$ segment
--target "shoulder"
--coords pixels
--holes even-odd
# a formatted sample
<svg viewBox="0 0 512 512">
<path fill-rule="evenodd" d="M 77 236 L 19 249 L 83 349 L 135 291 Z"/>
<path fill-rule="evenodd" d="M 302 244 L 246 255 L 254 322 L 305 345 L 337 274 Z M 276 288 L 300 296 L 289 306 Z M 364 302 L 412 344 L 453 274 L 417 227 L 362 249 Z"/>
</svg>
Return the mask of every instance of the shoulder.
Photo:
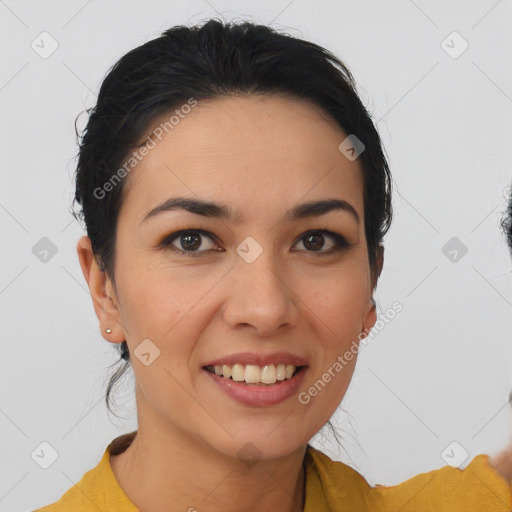
<svg viewBox="0 0 512 512">
<path fill-rule="evenodd" d="M 85 512 L 103 510 L 105 509 L 105 500 L 102 483 L 105 465 L 108 461 L 109 453 L 106 451 L 97 466 L 84 474 L 80 481 L 67 490 L 57 502 L 51 504 L 38 509 L 33 512 L 61 512 L 73 510 L 79 510 Z"/>
<path fill-rule="evenodd" d="M 307 474 L 311 479 L 310 493 L 323 495 L 321 499 L 330 510 L 343 510 L 343 506 L 355 506 L 362 512 L 434 512 L 479 512 L 484 510 L 488 512 L 509 512 L 512 508 L 512 496 L 510 487 L 504 478 L 491 466 L 487 455 L 478 455 L 463 469 L 447 466 L 428 472 L 419 474 L 397 485 L 391 486 L 376 485 L 371 487 L 363 476 L 355 470 L 343 463 L 331 460 L 328 456 L 308 445 L 308 457 L 310 461 L 310 469 Z"/>
<path fill-rule="evenodd" d="M 110 454 L 120 453 L 134 437 L 132 432 L 116 438 L 107 447 L 100 461 L 95 467 L 84 474 L 80 481 L 67 490 L 58 501 L 38 509 L 32 512 L 68 512 L 72 511 L 89 512 L 107 511 L 126 512 L 137 512 L 136 508 L 130 503 L 117 483 L 110 464 Z"/>
<path fill-rule="evenodd" d="M 372 488 L 361 474 L 351 467 L 339 461 L 334 461 L 328 456 L 308 444 L 305 456 L 306 477 L 305 500 L 304 512 L 327 510 L 334 512 L 345 510 L 356 510 L 360 512 L 378 512 L 367 507 L 368 495 Z"/>
<path fill-rule="evenodd" d="M 402 512 L 440 511 L 447 512 L 453 512 L 463 510 L 467 512 L 478 512 L 484 510 L 488 512 L 509 512 L 512 508 L 512 497 L 510 487 L 506 481 L 489 463 L 489 457 L 483 453 L 472 459 L 468 465 L 463 469 L 457 467 L 445 466 L 439 469 L 417 475 L 398 485 L 392 486 L 381 486 L 375 487 L 372 496 L 372 503 L 385 505 L 384 511 L 390 506 L 401 507 Z"/>
<path fill-rule="evenodd" d="M 307 474 L 308 477 L 317 477 L 323 484 L 330 485 L 334 485 L 339 488 L 342 481 L 345 485 L 349 485 L 353 486 L 355 484 L 365 489 L 371 488 L 365 478 L 353 468 L 342 462 L 332 460 L 329 456 L 308 444 L 306 455 L 306 462 L 310 470 Z"/>
</svg>

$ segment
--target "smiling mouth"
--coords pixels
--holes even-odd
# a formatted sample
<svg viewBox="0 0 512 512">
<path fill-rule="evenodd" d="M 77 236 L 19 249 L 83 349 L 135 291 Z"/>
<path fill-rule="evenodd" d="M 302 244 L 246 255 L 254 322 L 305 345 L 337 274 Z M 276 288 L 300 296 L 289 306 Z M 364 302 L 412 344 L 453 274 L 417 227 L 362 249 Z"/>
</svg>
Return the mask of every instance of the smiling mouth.
<svg viewBox="0 0 512 512">
<path fill-rule="evenodd" d="M 241 384 L 245 384 L 249 386 L 269 386 L 278 385 L 293 378 L 304 366 L 287 365 L 283 364 L 273 365 L 274 364 L 261 367 L 254 365 L 248 365 L 237 364 L 233 365 L 210 365 L 203 367 L 203 369 L 222 378 L 228 379 Z"/>
</svg>

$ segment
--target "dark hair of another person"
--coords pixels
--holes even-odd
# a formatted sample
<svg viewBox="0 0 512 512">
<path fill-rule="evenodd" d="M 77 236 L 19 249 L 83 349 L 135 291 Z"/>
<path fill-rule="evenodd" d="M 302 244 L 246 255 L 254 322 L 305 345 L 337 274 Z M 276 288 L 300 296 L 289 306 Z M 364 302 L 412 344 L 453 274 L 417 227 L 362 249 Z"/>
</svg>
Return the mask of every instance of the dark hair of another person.
<svg viewBox="0 0 512 512">
<path fill-rule="evenodd" d="M 505 235 L 508 247 L 510 252 L 512 253 L 512 194 L 510 194 L 511 190 L 512 190 L 512 186 L 507 188 L 507 193 L 505 197 L 507 197 L 507 208 L 502 219 L 501 226 Z"/>
<path fill-rule="evenodd" d="M 174 26 L 160 36 L 130 51 L 111 67 L 101 86 L 96 105 L 87 111 L 89 115 L 87 124 L 79 139 L 75 200 L 83 208 L 73 216 L 84 221 L 96 260 L 115 286 L 115 252 L 117 219 L 123 199 L 125 178 L 99 200 L 93 191 L 104 186 L 124 163 L 132 150 L 145 144 L 140 142 L 154 119 L 183 105 L 191 98 L 200 101 L 235 95 L 284 95 L 312 102 L 333 118 L 347 135 L 354 135 L 364 143 L 365 149 L 358 158 L 364 172 L 364 214 L 369 263 L 374 284 L 378 277 L 378 258 L 383 238 L 391 224 L 391 176 L 378 133 L 369 114 L 358 97 L 354 78 L 343 62 L 327 50 L 313 43 L 278 32 L 270 27 L 249 22 L 225 23 L 212 18 L 200 26 Z M 131 363 L 126 341 L 116 347 L 124 364 L 113 374 L 107 388 L 106 403 L 110 412 L 110 391 Z"/>
</svg>

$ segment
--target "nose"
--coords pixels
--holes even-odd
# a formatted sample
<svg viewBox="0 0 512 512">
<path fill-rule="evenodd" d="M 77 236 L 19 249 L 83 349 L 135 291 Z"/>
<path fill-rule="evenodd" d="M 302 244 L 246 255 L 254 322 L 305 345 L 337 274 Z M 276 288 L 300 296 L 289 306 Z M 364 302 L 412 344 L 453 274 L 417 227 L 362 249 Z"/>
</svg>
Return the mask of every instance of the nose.
<svg viewBox="0 0 512 512">
<path fill-rule="evenodd" d="M 248 263 L 241 258 L 237 259 L 234 267 L 230 274 L 230 281 L 227 287 L 227 296 L 223 311 L 224 320 L 231 329 L 239 329 L 243 328 L 254 330 L 257 337 L 268 337 L 275 336 L 278 332 L 297 325 L 299 318 L 299 310 L 296 304 L 301 302 L 294 292 L 292 283 L 287 283 L 285 274 L 276 267 L 271 250 L 263 252 L 254 262 Z"/>
</svg>

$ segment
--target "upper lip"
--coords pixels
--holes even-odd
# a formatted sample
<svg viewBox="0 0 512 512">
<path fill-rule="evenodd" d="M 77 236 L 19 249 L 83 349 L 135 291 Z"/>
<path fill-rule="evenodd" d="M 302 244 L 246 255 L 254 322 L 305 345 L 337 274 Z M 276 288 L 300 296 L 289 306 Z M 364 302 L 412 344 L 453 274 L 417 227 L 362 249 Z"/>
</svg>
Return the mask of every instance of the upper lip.
<svg viewBox="0 0 512 512">
<path fill-rule="evenodd" d="M 243 364 L 247 365 L 248 364 L 260 366 L 283 364 L 291 364 L 295 366 L 307 366 L 307 361 L 306 360 L 293 354 L 284 352 L 279 352 L 265 355 L 250 353 L 240 353 L 228 355 L 219 358 L 208 362 L 204 366 L 226 365 Z"/>
</svg>

